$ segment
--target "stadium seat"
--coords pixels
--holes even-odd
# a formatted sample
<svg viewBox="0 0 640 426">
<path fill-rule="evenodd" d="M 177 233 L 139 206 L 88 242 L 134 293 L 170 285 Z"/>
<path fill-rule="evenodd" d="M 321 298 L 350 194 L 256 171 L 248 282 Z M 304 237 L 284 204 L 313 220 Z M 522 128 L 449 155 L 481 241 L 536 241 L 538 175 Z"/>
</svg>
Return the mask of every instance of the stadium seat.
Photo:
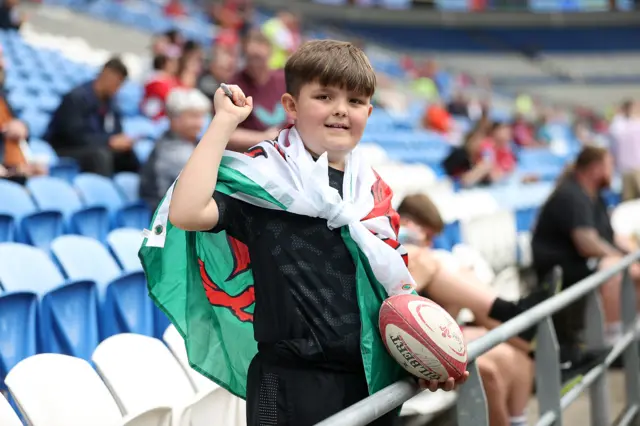
<svg viewBox="0 0 640 426">
<path fill-rule="evenodd" d="M 22 422 L 9 403 L 0 392 L 0 424 L 4 426 L 22 426 Z"/>
<path fill-rule="evenodd" d="M 104 242 L 109 229 L 109 215 L 107 209 L 101 206 L 83 207 L 78 194 L 67 182 L 59 178 L 43 176 L 30 178 L 27 182 L 27 187 L 35 201 L 41 210 L 59 211 L 63 214 L 68 232 L 75 233 L 96 239 Z"/>
<path fill-rule="evenodd" d="M 143 202 L 131 203 L 126 202 L 120 194 L 112 180 L 105 177 L 89 173 L 83 173 L 74 178 L 74 185 L 78 190 L 86 206 L 91 207 L 99 206 L 107 208 L 110 212 L 112 216 L 112 223 L 114 227 L 130 227 L 142 229 L 149 225 L 151 215 L 149 210 Z"/>
<path fill-rule="evenodd" d="M 120 191 L 123 197 L 127 202 L 131 203 L 135 203 L 140 200 L 139 193 L 140 176 L 136 173 L 128 172 L 120 172 L 115 175 L 113 179 L 116 186 Z"/>
<path fill-rule="evenodd" d="M 109 390 L 89 363 L 84 360 L 60 354 L 38 354 L 22 361 L 7 375 L 7 381 L 11 394 L 17 402 L 28 424 L 35 426 L 60 426 L 83 425 L 128 426 L 169 426 L 171 422 L 171 408 L 162 407 L 123 417 L 121 411 Z"/>
<path fill-rule="evenodd" d="M 499 212 L 470 218 L 460 222 L 462 241 L 479 252 L 482 257 L 487 260 L 492 267 L 494 271 L 498 272 L 507 267 L 517 265 L 518 253 L 518 247 L 516 223 L 514 212 L 504 210 Z"/>
<path fill-rule="evenodd" d="M 149 139 L 142 139 L 135 142 L 133 149 L 140 163 L 145 163 L 150 155 L 155 145 L 154 141 Z"/>
<path fill-rule="evenodd" d="M 62 216 L 60 212 L 47 210 L 39 211 L 27 192 L 21 185 L 10 181 L 0 179 L 0 215 L 0 226 L 6 227 L 0 231 L 0 235 L 5 237 L 4 241 L 17 241 L 26 242 L 35 246 L 47 249 L 54 238 L 63 234 L 64 229 Z M 8 219 L 7 216 L 13 218 L 13 220 Z"/>
<path fill-rule="evenodd" d="M 199 419 L 213 418 L 215 416 L 218 420 L 218 424 L 228 426 L 241 426 L 246 425 L 246 404 L 244 400 L 233 395 L 190 367 L 187 354 L 186 348 L 182 337 L 174 326 L 170 325 L 163 334 L 163 339 L 188 376 L 192 384 L 198 393 L 208 393 L 207 403 L 199 404 L 198 412 L 192 412 L 192 422 L 195 424 L 200 424 Z"/>
<path fill-rule="evenodd" d="M 1 243 L 0 248 L 0 283 L 7 292 L 32 292 L 38 294 L 41 298 L 38 326 L 38 342 L 43 351 L 48 352 L 61 353 L 88 359 L 98 342 L 98 326 L 96 310 L 96 290 L 94 282 L 85 280 L 66 281 L 58 269 L 46 253 L 39 249 L 19 243 Z M 28 326 L 25 326 L 23 339 L 31 340 Z"/>
<path fill-rule="evenodd" d="M 13 366 L 23 359 L 36 354 L 37 346 L 37 296 L 34 292 L 22 291 L 2 292 L 0 288 L 0 391 L 5 388 L 4 379 Z M 0 275 L 0 287 L 3 279 Z"/>
<path fill-rule="evenodd" d="M 140 248 L 143 240 L 143 236 L 140 230 L 133 228 L 120 228 L 111 231 L 107 237 L 107 242 L 115 258 L 125 272 L 142 271 L 142 266 L 138 254 Z"/>
<path fill-rule="evenodd" d="M 97 282 L 98 296 L 100 304 L 100 331 L 103 338 L 119 333 L 132 332 L 148 335 L 153 335 L 152 301 L 148 296 L 144 273 L 140 271 L 123 272 L 107 249 L 98 241 L 87 237 L 71 235 L 67 235 L 58 238 L 51 244 L 52 251 L 66 275 L 72 279 L 88 279 Z"/>
<path fill-rule="evenodd" d="M 29 148 L 34 159 L 44 162 L 49 165 L 49 175 L 53 177 L 57 177 L 71 183 L 80 170 L 78 164 L 74 159 L 65 157 L 58 157 L 57 154 L 49 144 L 48 142 L 40 139 L 32 138 L 29 142 Z"/>
<path fill-rule="evenodd" d="M 167 347 L 159 339 L 133 334 L 125 333 L 110 337 L 102 342 L 96 349 L 92 358 L 97 370 L 125 414 L 146 410 L 160 406 L 171 406 L 173 410 L 173 426 L 210 424 L 211 418 L 205 423 L 192 421 L 191 414 L 200 410 L 199 404 L 206 404 L 208 393 L 197 394 L 191 382 L 183 369 Z"/>
</svg>

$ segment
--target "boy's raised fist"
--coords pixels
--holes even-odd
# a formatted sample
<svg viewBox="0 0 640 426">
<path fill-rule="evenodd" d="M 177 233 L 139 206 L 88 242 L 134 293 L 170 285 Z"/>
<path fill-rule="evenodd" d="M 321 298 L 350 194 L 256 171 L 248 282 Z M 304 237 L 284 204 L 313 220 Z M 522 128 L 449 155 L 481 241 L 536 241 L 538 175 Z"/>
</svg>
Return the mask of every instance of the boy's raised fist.
<svg viewBox="0 0 640 426">
<path fill-rule="evenodd" d="M 253 106 L 253 101 L 251 96 L 247 97 L 245 95 L 239 86 L 233 85 L 226 85 L 231 94 L 230 98 L 222 87 L 218 88 L 214 96 L 214 106 L 216 115 L 223 115 L 235 121 L 236 125 L 241 123 L 248 117 L 252 110 Z"/>
</svg>

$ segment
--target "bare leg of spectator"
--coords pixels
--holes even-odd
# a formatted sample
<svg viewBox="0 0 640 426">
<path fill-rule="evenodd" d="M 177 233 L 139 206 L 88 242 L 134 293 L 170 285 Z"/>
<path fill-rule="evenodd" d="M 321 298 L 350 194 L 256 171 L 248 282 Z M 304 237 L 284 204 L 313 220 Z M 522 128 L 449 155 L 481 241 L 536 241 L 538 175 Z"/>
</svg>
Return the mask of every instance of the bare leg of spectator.
<svg viewBox="0 0 640 426">
<path fill-rule="evenodd" d="M 487 405 L 489 417 L 489 424 L 492 426 L 509 426 L 509 415 L 506 404 L 507 390 L 506 384 L 500 367 L 489 359 L 480 357 L 477 364 L 487 398 Z"/>
</svg>

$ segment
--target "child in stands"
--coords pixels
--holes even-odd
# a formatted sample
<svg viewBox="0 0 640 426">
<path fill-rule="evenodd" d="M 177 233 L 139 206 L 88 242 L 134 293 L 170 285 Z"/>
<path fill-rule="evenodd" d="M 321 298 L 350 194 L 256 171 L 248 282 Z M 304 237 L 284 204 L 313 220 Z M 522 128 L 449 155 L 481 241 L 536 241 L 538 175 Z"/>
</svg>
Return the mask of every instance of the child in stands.
<svg viewBox="0 0 640 426">
<path fill-rule="evenodd" d="M 282 96 L 282 104 L 295 126 L 280 133 L 277 141 L 266 141 L 250 149 L 247 156 L 224 152 L 232 132 L 252 112 L 252 97 L 246 97 L 240 87 L 230 86 L 231 98 L 220 88 L 214 98 L 216 114 L 174 187 L 169 213 L 170 222 L 181 229 L 214 233 L 224 232 L 248 246 L 255 292 L 255 309 L 251 315 L 258 352 L 248 369 L 246 393 L 248 425 L 312 425 L 359 401 L 404 375 L 388 373 L 399 368 L 384 350 L 377 328 L 377 310 L 386 295 L 412 291 L 415 285 L 406 267 L 404 252 L 396 241 L 400 218 L 390 206 L 391 191 L 356 150 L 373 107 L 370 102 L 376 86 L 375 73 L 363 52 L 349 43 L 325 40 L 306 43 L 291 56 L 285 67 L 287 93 Z M 434 391 L 439 388 L 449 391 L 456 386 L 452 378 L 443 383 L 420 383 Z M 396 412 L 381 417 L 372 425 L 393 425 Z M 232 175 L 224 190 L 215 184 Z M 466 381 L 468 372 L 458 383 Z"/>
</svg>

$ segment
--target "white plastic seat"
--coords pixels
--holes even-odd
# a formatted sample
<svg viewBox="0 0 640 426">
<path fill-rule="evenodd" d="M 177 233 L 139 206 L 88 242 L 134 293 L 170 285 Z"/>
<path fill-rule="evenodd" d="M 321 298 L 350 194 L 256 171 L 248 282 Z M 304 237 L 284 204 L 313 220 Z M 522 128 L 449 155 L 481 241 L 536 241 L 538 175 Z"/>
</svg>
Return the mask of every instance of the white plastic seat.
<svg viewBox="0 0 640 426">
<path fill-rule="evenodd" d="M 182 337 L 174 326 L 170 325 L 166 330 L 162 338 L 188 375 L 198 394 L 204 393 L 208 394 L 206 403 L 198 404 L 198 407 L 193 409 L 191 413 L 192 424 L 197 425 L 201 424 L 200 419 L 206 420 L 215 417 L 217 420 L 216 424 L 222 426 L 242 426 L 246 425 L 246 404 L 244 400 L 233 395 L 229 392 L 190 367 L 184 341 Z"/>
<path fill-rule="evenodd" d="M 616 206 L 612 213 L 611 222 L 612 227 L 616 235 L 628 236 L 629 237 L 634 237 L 640 234 L 640 200 L 633 200 L 629 201 L 626 201 Z"/>
<path fill-rule="evenodd" d="M 496 212 L 461 220 L 460 225 L 462 240 L 465 244 L 474 248 L 492 266 L 493 270 L 498 272 L 507 267 L 516 265 L 518 252 L 517 229 L 515 215 L 510 211 L 503 210 L 503 211 Z"/>
<path fill-rule="evenodd" d="M 92 359 L 100 375 L 111 392 L 123 413 L 139 412 L 162 406 L 171 406 L 173 411 L 172 422 L 174 426 L 196 425 L 201 423 L 191 422 L 192 412 L 199 412 L 201 408 L 200 404 L 206 404 L 209 393 L 205 392 L 197 394 L 191 382 L 180 364 L 165 345 L 160 340 L 142 335 L 123 333 L 111 337 L 103 341 L 95 350 Z"/>
<path fill-rule="evenodd" d="M 83 425 L 102 426 L 169 426 L 171 421 L 171 409 L 167 407 L 154 407 L 154 410 L 141 410 L 124 418 L 114 399 L 105 385 L 89 363 L 81 359 L 59 354 L 39 354 L 23 360 L 12 369 L 6 377 L 5 382 L 28 423 L 33 426 L 79 426 Z"/>
<path fill-rule="evenodd" d="M 5 426 L 23 426 L 21 421 L 9 403 L 0 392 L 0 425 Z"/>
</svg>

